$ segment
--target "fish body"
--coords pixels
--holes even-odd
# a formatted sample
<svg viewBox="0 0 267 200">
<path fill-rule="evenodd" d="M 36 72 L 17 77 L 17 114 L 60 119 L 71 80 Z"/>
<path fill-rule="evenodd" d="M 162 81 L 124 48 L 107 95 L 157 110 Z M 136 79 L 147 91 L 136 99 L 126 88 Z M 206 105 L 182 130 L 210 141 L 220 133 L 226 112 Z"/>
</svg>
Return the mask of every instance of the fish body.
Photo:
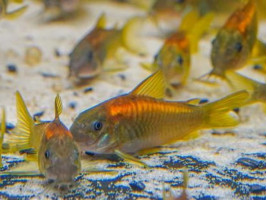
<svg viewBox="0 0 267 200">
<path fill-rule="evenodd" d="M 189 74 L 190 66 L 190 58 L 191 60 L 190 52 L 190 48 L 189 41 L 185 33 L 181 31 L 173 34 L 169 37 L 166 39 L 164 44 L 157 55 L 155 56 L 154 63 L 153 65 L 156 66 L 156 69 L 161 69 L 171 85 L 177 85 L 182 84 L 183 86 L 186 82 L 187 78 Z"/>
<path fill-rule="evenodd" d="M 163 72 L 166 79 L 170 85 L 174 86 L 181 85 L 185 85 L 189 75 L 191 64 L 191 53 L 196 53 L 199 40 L 211 22 L 214 14 L 210 13 L 202 17 L 195 11 L 190 11 L 184 18 L 180 26 L 178 31 L 170 35 L 165 41 L 163 45 L 159 51 L 156 55 L 154 59 L 153 68 L 157 70 L 161 69 Z"/>
<path fill-rule="evenodd" d="M 173 142 L 177 140 L 182 139 L 195 132 L 201 129 L 220 127 L 236 126 L 238 122 L 227 114 L 231 109 L 241 105 L 248 96 L 247 92 L 241 92 L 230 95 L 221 100 L 201 106 L 194 105 L 184 102 L 170 102 L 154 98 L 163 96 L 165 88 L 159 85 L 164 83 L 163 78 L 163 73 L 158 71 L 143 82 L 131 93 L 108 100 L 100 104 L 81 113 L 75 120 L 70 129 L 75 140 L 80 146 L 82 150 L 103 153 L 113 153 L 116 149 L 128 153 L 132 153 L 142 149 L 148 148 Z"/>
<path fill-rule="evenodd" d="M 218 32 L 212 44 L 211 60 L 213 68 L 212 74 L 217 75 L 223 77 L 226 70 L 236 70 L 242 68 L 246 63 L 252 51 L 254 45 L 256 41 L 257 33 L 257 10 L 253 0 L 250 0 L 244 7 L 235 11 L 228 19 L 222 28 Z"/>
<path fill-rule="evenodd" d="M 58 95 L 55 102 L 56 110 L 56 115 L 54 121 L 42 122 L 35 124 L 27 109 L 25 104 L 20 94 L 17 91 L 16 95 L 17 103 L 17 110 L 18 120 L 17 129 L 13 136 L 8 140 L 11 149 L 14 148 L 18 151 L 25 149 L 33 148 L 37 153 L 37 159 L 40 172 L 49 180 L 59 185 L 67 185 L 71 183 L 76 175 L 78 175 L 80 171 L 80 157 L 78 147 L 74 141 L 71 133 L 60 120 L 59 116 L 62 111 L 62 107 L 60 98 Z"/>
<path fill-rule="evenodd" d="M 123 47 L 131 52 L 138 53 L 140 49 L 138 43 L 139 43 L 135 36 L 135 31 L 139 26 L 141 19 L 137 17 L 131 19 L 126 23 L 122 29 L 115 29 L 117 28 L 109 29 L 105 28 L 106 20 L 105 15 L 102 15 L 99 19 L 94 29 L 87 34 L 76 46 L 73 50 L 70 55 L 69 70 L 70 71 L 69 76 L 73 78 L 78 82 L 83 80 L 90 79 L 100 74 L 104 70 L 120 70 L 124 67 L 121 67 L 120 59 L 116 53 L 119 48 Z M 107 61 L 111 59 L 118 61 L 115 66 L 111 66 L 110 63 L 106 64 L 106 60 Z"/>
</svg>

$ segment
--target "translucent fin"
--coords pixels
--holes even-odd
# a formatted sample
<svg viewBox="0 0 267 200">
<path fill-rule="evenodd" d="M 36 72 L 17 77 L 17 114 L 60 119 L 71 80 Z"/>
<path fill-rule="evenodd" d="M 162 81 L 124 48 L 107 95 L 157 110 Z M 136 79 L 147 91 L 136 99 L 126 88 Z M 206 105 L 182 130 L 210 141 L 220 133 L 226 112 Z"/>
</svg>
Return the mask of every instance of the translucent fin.
<svg viewBox="0 0 267 200">
<path fill-rule="evenodd" d="M 20 17 L 26 10 L 28 6 L 26 5 L 25 5 L 21 7 L 12 11 L 10 11 L 5 14 L 5 18 L 8 19 L 12 20 L 13 19 Z"/>
<path fill-rule="evenodd" d="M 158 66 L 156 64 L 152 63 L 140 63 L 141 66 L 145 69 L 151 72 L 153 72 L 157 70 L 158 68 Z"/>
<path fill-rule="evenodd" d="M 214 18 L 214 14 L 213 13 L 209 13 L 199 19 L 195 24 L 191 30 L 189 32 L 188 36 L 190 43 L 190 52 L 192 53 L 196 53 L 198 50 L 198 45 L 199 41 L 203 35 L 210 27 L 210 25 Z"/>
<path fill-rule="evenodd" d="M 199 137 L 200 136 L 200 132 L 198 131 L 194 131 L 196 132 L 191 132 L 191 133 L 186 135 L 186 136 L 181 139 L 183 141 L 187 141 L 195 139 Z"/>
<path fill-rule="evenodd" d="M 163 98 L 165 95 L 165 91 L 167 84 L 164 77 L 163 72 L 160 70 L 158 70 L 158 71 L 151 75 L 139 84 L 130 94 L 135 95 L 141 95 L 148 96 L 156 98 Z"/>
<path fill-rule="evenodd" d="M 98 19 L 96 23 L 96 26 L 94 26 L 98 29 L 104 29 L 106 26 L 106 16 L 104 12 L 102 15 L 101 13 L 101 15 Z"/>
<path fill-rule="evenodd" d="M 142 55 L 146 55 L 147 54 L 147 50 L 144 44 L 144 42 L 141 38 L 140 35 L 138 35 L 143 25 L 144 19 L 143 17 L 134 17 L 127 21 L 126 23 L 122 30 L 122 41 L 125 47 L 130 51 L 136 54 Z"/>
<path fill-rule="evenodd" d="M 250 97 L 249 101 L 252 102 L 257 102 L 262 101 L 260 102 L 266 103 L 266 84 L 257 81 L 241 75 L 236 72 L 234 72 L 228 71 L 230 72 L 226 72 L 226 77 L 228 82 L 231 86 L 233 88 L 236 90 L 244 90 L 244 89 L 248 91 L 251 97 Z"/>
<path fill-rule="evenodd" d="M 118 150 L 116 150 L 114 151 L 116 155 L 125 160 L 129 162 L 131 162 L 137 165 L 147 168 L 149 166 L 140 160 L 128 154 L 122 152 Z"/>
<path fill-rule="evenodd" d="M 59 119 L 59 117 L 62 112 L 62 104 L 61 97 L 59 95 L 58 93 L 55 99 L 55 119 Z"/>
<path fill-rule="evenodd" d="M 14 134 L 9 138 L 8 142 L 12 150 L 12 146 L 17 148 L 18 147 L 25 148 L 29 148 L 30 146 L 30 142 L 32 138 L 34 122 L 28 111 L 24 102 L 19 92 L 17 90 L 16 94 L 16 98 L 17 116 L 17 126 Z"/>
<path fill-rule="evenodd" d="M 228 113 L 231 111 L 235 108 L 241 107 L 241 106 L 245 105 L 246 102 L 249 96 L 248 92 L 243 90 L 232 94 L 220 100 L 204 105 L 203 107 L 206 113 L 206 120 L 204 124 L 204 128 L 211 128 L 228 127 L 232 127 L 238 125 L 238 121 L 232 116 Z"/>
<path fill-rule="evenodd" d="M 199 105 L 202 99 L 196 98 L 192 99 L 190 99 L 186 101 L 187 104 L 194 105 Z"/>
</svg>

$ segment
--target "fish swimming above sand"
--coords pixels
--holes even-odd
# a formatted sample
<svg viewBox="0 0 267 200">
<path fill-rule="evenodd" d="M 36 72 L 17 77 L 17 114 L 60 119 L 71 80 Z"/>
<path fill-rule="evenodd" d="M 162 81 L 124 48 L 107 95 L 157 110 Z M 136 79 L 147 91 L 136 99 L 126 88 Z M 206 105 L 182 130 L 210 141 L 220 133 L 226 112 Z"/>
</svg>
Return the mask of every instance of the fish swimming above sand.
<svg viewBox="0 0 267 200">
<path fill-rule="evenodd" d="M 138 39 L 134 37 L 134 29 L 138 28 L 141 21 L 138 17 L 134 17 L 127 22 L 122 29 L 113 28 L 109 29 L 105 28 L 106 20 L 105 15 L 101 15 L 96 24 L 95 28 L 88 33 L 85 37 L 83 37 L 73 50 L 70 55 L 69 70 L 69 76 L 77 82 L 81 82 L 95 77 L 104 71 L 116 71 L 121 70 L 126 68 L 126 64 L 123 64 L 122 59 L 120 55 L 116 54 L 119 48 L 123 47 L 131 52 L 138 53 L 142 54 L 142 45 L 138 45 Z M 115 60 L 115 64 L 110 64 L 109 60 Z"/>
<path fill-rule="evenodd" d="M 30 115 L 22 98 L 19 92 L 16 93 L 17 114 L 18 118 L 17 129 L 13 134 L 11 138 L 9 138 L 7 142 L 11 152 L 18 151 L 22 151 L 26 149 L 33 148 L 36 153 L 39 169 L 39 174 L 44 175 L 49 182 L 53 182 L 53 184 L 59 188 L 64 189 L 71 185 L 74 179 L 80 172 L 81 167 L 80 158 L 78 147 L 74 141 L 71 133 L 60 120 L 59 117 L 62 111 L 62 102 L 58 94 L 55 100 L 55 119 L 52 121 L 42 122 L 35 124 L 33 119 Z M 30 169 L 36 171 L 28 172 L 23 172 L 24 175 L 31 174 L 38 174 L 38 169 Z M 19 174 L 19 172 L 6 172 L 5 170 L 4 174 Z"/>
<path fill-rule="evenodd" d="M 74 121 L 70 129 L 73 135 L 74 140 L 78 143 L 82 151 L 87 151 L 105 154 L 118 154 L 118 152 L 129 153 L 134 153 L 140 150 L 167 144 L 183 139 L 196 137 L 199 130 L 215 128 L 232 127 L 238 125 L 238 120 L 229 114 L 230 111 L 234 108 L 242 106 L 249 96 L 246 91 L 240 91 L 213 102 L 202 105 L 196 105 L 190 101 L 184 102 L 167 101 L 163 100 L 166 83 L 162 71 L 158 71 L 143 81 L 130 93 L 107 100 L 80 113 Z"/>
<path fill-rule="evenodd" d="M 172 34 L 167 38 L 157 54 L 155 55 L 153 64 L 143 64 L 144 68 L 148 68 L 152 71 L 156 71 L 160 69 L 163 71 L 165 78 L 171 86 L 176 86 L 185 85 L 187 81 L 190 72 L 191 64 L 191 54 L 196 53 L 198 49 L 198 43 L 200 39 L 204 32 L 208 29 L 210 24 L 212 21 L 214 14 L 210 13 L 202 17 L 200 17 L 197 11 L 193 10 L 185 15 L 179 28 L 178 27 L 178 31 Z"/>
</svg>

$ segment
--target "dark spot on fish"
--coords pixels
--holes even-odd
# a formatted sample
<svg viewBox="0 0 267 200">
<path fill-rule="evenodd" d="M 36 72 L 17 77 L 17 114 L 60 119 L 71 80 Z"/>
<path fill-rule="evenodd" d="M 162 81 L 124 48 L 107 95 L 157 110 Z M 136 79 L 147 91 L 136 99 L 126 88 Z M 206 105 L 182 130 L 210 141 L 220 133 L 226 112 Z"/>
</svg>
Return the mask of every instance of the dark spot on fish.
<svg viewBox="0 0 267 200">
<path fill-rule="evenodd" d="M 228 131 L 221 130 L 223 131 L 217 130 L 213 130 L 211 133 L 212 135 L 217 136 L 235 136 L 236 134 L 236 133 Z"/>
<path fill-rule="evenodd" d="M 252 184 L 254 185 L 250 185 L 250 192 L 253 193 L 257 194 L 262 193 L 266 191 L 266 186 L 257 184 Z"/>
<path fill-rule="evenodd" d="M 129 183 L 129 184 L 132 189 L 133 190 L 137 191 L 141 191 L 145 189 L 145 184 L 140 181 L 135 181 L 135 180 Z"/>
<path fill-rule="evenodd" d="M 173 97 L 173 94 L 170 88 L 166 88 L 165 92 L 166 96 L 170 98 Z"/>
<path fill-rule="evenodd" d="M 89 51 L 87 55 L 87 59 L 90 63 L 92 61 L 94 53 L 93 55 L 93 51 Z"/>
<path fill-rule="evenodd" d="M 236 162 L 238 164 L 244 166 L 242 167 L 246 167 L 252 170 L 259 169 L 265 169 L 266 167 L 266 162 L 257 160 L 251 158 L 245 157 L 241 157 L 243 158 L 239 158 Z"/>
<path fill-rule="evenodd" d="M 216 39 L 214 39 L 211 41 L 212 45 L 214 45 L 216 41 Z"/>
<path fill-rule="evenodd" d="M 77 105 L 77 102 L 73 101 L 69 103 L 69 107 L 72 109 L 75 109 Z"/>
<path fill-rule="evenodd" d="M 178 55 L 177 59 L 176 60 L 179 65 L 182 65 L 184 60 L 183 59 L 181 55 Z"/>
<path fill-rule="evenodd" d="M 57 78 L 60 77 L 56 74 L 54 74 L 47 72 L 40 72 L 41 75 L 45 78 Z"/>
<path fill-rule="evenodd" d="M 158 53 L 154 55 L 154 60 L 157 60 L 159 55 Z"/>
<path fill-rule="evenodd" d="M 177 1 L 175 2 L 180 4 L 185 2 L 185 0 L 175 0 Z"/>
<path fill-rule="evenodd" d="M 237 52 L 241 52 L 243 47 L 243 46 L 241 42 L 237 42 L 235 45 L 235 48 Z"/>
<path fill-rule="evenodd" d="M 8 72 L 12 73 L 16 73 L 17 71 L 17 66 L 14 64 L 7 64 L 7 68 Z"/>
<path fill-rule="evenodd" d="M 123 81 L 127 80 L 126 79 L 126 76 L 123 74 L 118 74 L 118 77 Z"/>
<path fill-rule="evenodd" d="M 33 116 L 34 121 L 39 121 L 42 116 L 43 116 L 45 111 L 42 111 L 35 113 Z"/>
<path fill-rule="evenodd" d="M 240 112 L 240 108 L 234 108 L 233 111 L 238 114 Z"/>
<path fill-rule="evenodd" d="M 93 90 L 93 88 L 92 87 L 88 87 L 84 89 L 83 92 L 86 93 L 94 91 Z"/>
<path fill-rule="evenodd" d="M 200 104 L 208 103 L 210 101 L 208 99 L 204 98 L 203 98 L 199 101 L 199 105 Z"/>
<path fill-rule="evenodd" d="M 257 64 L 253 66 L 253 69 L 256 70 L 261 70 L 262 68 L 262 66 L 258 64 Z"/>
</svg>

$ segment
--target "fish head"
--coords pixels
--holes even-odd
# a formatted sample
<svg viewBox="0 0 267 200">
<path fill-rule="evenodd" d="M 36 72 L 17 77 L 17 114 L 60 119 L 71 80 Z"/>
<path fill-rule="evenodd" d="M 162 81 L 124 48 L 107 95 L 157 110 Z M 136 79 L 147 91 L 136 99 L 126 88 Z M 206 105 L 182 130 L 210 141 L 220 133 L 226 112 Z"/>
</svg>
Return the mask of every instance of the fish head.
<svg viewBox="0 0 267 200">
<path fill-rule="evenodd" d="M 57 122 L 52 122 L 47 126 L 45 134 L 42 141 L 38 155 L 38 159 L 40 171 L 42 172 L 49 181 L 54 183 L 59 186 L 66 186 L 71 185 L 75 177 L 79 174 L 81 166 L 80 165 L 80 155 L 79 150 L 77 145 L 74 141 L 71 134 L 62 123 L 58 120 Z"/>
<path fill-rule="evenodd" d="M 154 61 L 159 68 L 163 71 L 164 75 L 169 82 L 170 84 L 175 85 L 183 83 L 187 78 L 189 72 L 190 66 L 190 58 L 189 43 L 185 37 L 181 38 L 180 37 L 173 38 L 169 41 L 167 41 L 161 49 L 159 53 L 155 56 Z"/>
<path fill-rule="evenodd" d="M 88 79 L 93 78 L 98 75 L 101 71 L 101 63 L 99 57 L 89 41 L 84 38 L 83 40 L 79 42 L 70 55 L 69 70 L 69 76 L 72 78 L 79 80 L 84 79 Z"/>
<path fill-rule="evenodd" d="M 214 68 L 226 70 L 231 69 L 237 69 L 243 66 L 245 63 L 249 55 L 250 51 L 246 40 L 239 31 L 230 29 L 221 29 L 214 40 L 212 42 L 212 47 L 211 58 L 212 64 Z"/>
<path fill-rule="evenodd" d="M 107 113 L 105 107 L 105 106 L 101 104 L 97 106 L 84 111 L 84 112 L 80 113 L 78 116 L 74 121 L 71 127 L 70 126 L 70 131 L 72 132 L 74 140 L 78 143 L 82 151 L 93 151 L 97 152 L 98 151 L 100 152 L 102 148 L 108 147 L 111 142 L 111 136 L 112 124 L 108 123 L 107 117 Z"/>
</svg>

